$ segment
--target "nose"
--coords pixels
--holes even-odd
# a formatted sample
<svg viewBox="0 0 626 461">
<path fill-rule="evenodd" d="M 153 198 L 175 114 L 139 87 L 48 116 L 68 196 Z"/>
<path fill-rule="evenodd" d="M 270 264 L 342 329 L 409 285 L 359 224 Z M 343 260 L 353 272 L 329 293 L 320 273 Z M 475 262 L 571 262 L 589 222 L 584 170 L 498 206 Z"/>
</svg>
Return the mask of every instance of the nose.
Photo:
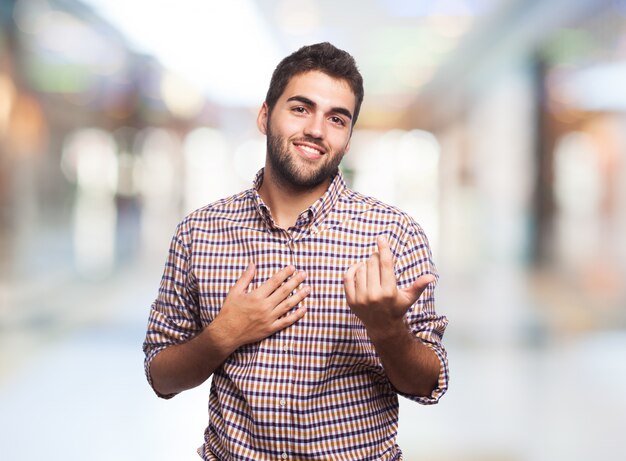
<svg viewBox="0 0 626 461">
<path fill-rule="evenodd" d="M 325 135 L 325 131 L 324 118 L 322 114 L 316 114 L 309 118 L 304 128 L 304 134 L 317 139 L 323 139 Z"/>
</svg>

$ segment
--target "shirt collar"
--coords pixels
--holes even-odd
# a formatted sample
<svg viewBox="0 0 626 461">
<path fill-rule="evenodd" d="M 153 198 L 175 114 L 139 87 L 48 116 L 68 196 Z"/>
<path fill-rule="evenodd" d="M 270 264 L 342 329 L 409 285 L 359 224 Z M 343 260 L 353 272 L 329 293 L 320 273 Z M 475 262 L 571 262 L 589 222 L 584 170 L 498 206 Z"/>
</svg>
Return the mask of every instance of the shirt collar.
<svg viewBox="0 0 626 461">
<path fill-rule="evenodd" d="M 313 232 L 320 228 L 322 224 L 330 212 L 335 206 L 339 198 L 347 187 L 346 182 L 340 170 L 334 177 L 326 192 L 315 202 L 300 214 L 295 227 L 302 228 L 307 226 L 311 226 Z M 263 220 L 270 228 L 278 228 L 271 216 L 271 212 L 269 208 L 263 201 L 258 192 L 263 181 L 264 174 L 264 170 L 262 167 L 257 173 L 254 180 L 254 186 L 253 191 L 255 207 Z"/>
</svg>

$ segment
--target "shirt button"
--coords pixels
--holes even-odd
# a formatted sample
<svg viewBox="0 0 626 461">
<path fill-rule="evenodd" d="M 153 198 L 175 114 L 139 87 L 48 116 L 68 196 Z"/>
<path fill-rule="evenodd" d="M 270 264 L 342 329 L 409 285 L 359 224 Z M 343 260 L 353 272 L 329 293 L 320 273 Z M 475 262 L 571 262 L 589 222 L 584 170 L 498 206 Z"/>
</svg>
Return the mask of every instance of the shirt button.
<svg viewBox="0 0 626 461">
<path fill-rule="evenodd" d="M 283 459 L 287 459 L 288 457 L 287 453 L 283 452 L 281 455 L 282 460 Z"/>
<path fill-rule="evenodd" d="M 282 408 L 283 407 L 286 405 L 286 400 L 284 399 L 280 399 L 279 404 Z"/>
</svg>

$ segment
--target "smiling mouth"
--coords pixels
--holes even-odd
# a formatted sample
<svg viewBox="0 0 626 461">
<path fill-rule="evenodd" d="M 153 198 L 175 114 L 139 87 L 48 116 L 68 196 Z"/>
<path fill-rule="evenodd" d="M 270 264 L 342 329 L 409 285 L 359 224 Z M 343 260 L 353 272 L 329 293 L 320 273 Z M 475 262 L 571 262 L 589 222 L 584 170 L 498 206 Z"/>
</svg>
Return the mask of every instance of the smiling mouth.
<svg viewBox="0 0 626 461">
<path fill-rule="evenodd" d="M 324 155 L 325 153 L 324 149 L 315 145 L 308 143 L 294 142 L 294 145 L 301 154 L 307 158 L 312 159 L 317 159 Z"/>
</svg>

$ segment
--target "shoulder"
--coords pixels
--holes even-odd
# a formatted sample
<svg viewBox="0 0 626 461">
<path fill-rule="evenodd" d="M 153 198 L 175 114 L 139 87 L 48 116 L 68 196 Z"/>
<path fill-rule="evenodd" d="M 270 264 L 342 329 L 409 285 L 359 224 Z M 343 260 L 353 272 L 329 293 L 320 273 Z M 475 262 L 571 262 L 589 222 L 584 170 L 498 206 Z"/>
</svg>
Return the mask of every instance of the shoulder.
<svg viewBox="0 0 626 461">
<path fill-rule="evenodd" d="M 193 211 L 187 215 L 177 226 L 177 234 L 192 234 L 198 231 L 205 231 L 220 225 L 225 221 L 235 221 L 245 219 L 246 217 L 254 214 L 255 208 L 251 190 L 246 190 L 236 194 L 220 199 Z"/>
<path fill-rule="evenodd" d="M 346 188 L 346 189 L 338 201 L 337 212 L 349 214 L 353 218 L 376 222 L 384 224 L 397 226 L 405 234 L 424 234 L 423 229 L 413 217 L 398 207 L 384 202 L 374 197 Z"/>
</svg>

